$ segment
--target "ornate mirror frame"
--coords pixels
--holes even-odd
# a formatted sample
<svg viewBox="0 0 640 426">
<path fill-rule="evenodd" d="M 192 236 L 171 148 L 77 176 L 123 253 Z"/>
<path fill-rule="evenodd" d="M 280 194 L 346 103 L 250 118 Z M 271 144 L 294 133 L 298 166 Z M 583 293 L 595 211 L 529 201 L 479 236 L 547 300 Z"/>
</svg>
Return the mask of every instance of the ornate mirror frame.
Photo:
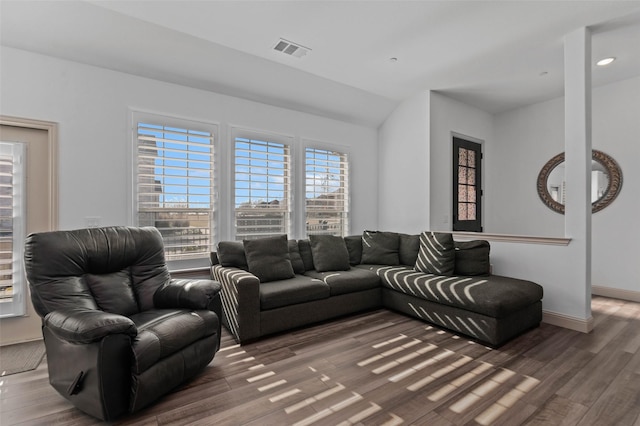
<svg viewBox="0 0 640 426">
<path fill-rule="evenodd" d="M 596 213 L 611 204 L 618 195 L 622 186 L 622 173 L 618 164 L 612 157 L 601 151 L 596 150 L 592 150 L 592 159 L 603 165 L 608 174 L 609 182 L 604 193 L 599 199 L 592 203 L 592 213 Z M 565 206 L 552 198 L 547 187 L 547 181 L 552 170 L 557 166 L 564 162 L 565 156 L 564 151 L 550 159 L 542 168 L 537 179 L 537 191 L 540 198 L 545 205 L 554 211 L 563 214 L 565 213 Z"/>
</svg>

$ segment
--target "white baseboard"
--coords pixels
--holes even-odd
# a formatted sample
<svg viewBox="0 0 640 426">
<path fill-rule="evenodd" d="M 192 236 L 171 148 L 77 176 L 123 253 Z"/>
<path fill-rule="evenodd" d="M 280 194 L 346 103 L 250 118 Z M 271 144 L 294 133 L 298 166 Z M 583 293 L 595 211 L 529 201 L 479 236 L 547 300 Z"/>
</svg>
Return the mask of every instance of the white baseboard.
<svg viewBox="0 0 640 426">
<path fill-rule="evenodd" d="M 543 311 L 543 317 L 542 322 L 584 333 L 588 333 L 592 331 L 594 326 L 594 322 L 593 317 L 589 317 L 587 320 L 566 315 L 548 311 Z"/>
<path fill-rule="evenodd" d="M 636 302 L 640 302 L 640 292 L 636 291 L 626 290 L 600 286 L 592 286 L 592 294 L 595 295 L 613 298 Z"/>
</svg>

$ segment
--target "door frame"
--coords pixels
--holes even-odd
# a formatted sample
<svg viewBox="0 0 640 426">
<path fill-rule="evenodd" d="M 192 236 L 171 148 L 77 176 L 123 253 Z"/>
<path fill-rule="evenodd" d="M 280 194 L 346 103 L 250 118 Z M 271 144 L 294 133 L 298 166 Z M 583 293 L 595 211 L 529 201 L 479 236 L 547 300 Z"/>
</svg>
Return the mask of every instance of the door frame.
<svg viewBox="0 0 640 426">
<path fill-rule="evenodd" d="M 54 230 L 58 229 L 59 218 L 58 191 L 58 125 L 54 122 L 0 115 L 0 125 L 45 130 L 48 136 L 48 143 L 49 175 L 47 192 L 49 196 L 49 211 L 48 230 Z"/>
<path fill-rule="evenodd" d="M 452 133 L 451 145 L 452 149 L 452 218 L 452 230 L 463 232 L 483 232 L 483 198 L 484 194 L 483 189 L 483 142 L 477 139 L 454 133 Z M 458 219 L 458 158 L 458 154 L 456 151 L 456 146 L 477 152 L 478 156 L 475 169 L 476 171 L 475 179 L 476 185 L 476 220 L 470 221 L 466 221 L 468 226 L 460 226 Z"/>
<path fill-rule="evenodd" d="M 51 122 L 0 115 L 0 125 L 28 130 L 46 131 L 46 150 L 48 171 L 47 176 L 47 185 L 39 187 L 42 192 L 46 192 L 49 199 L 42 204 L 47 205 L 48 211 L 46 217 L 42 217 L 40 221 L 42 230 L 57 230 L 59 217 L 58 184 L 58 124 Z M 35 311 L 30 300 L 30 292 L 28 284 L 25 279 L 23 291 L 24 301 L 26 310 L 23 316 L 5 317 L 0 320 L 0 346 L 42 339 L 41 326 L 41 320 Z M 27 175 L 27 183 L 30 176 Z"/>
</svg>

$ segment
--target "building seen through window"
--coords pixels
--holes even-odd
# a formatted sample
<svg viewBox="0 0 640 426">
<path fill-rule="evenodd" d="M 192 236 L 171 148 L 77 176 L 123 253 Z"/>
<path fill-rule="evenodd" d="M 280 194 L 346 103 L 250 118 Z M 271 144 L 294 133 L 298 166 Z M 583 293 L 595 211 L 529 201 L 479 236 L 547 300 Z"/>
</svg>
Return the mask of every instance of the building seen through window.
<svg viewBox="0 0 640 426">
<path fill-rule="evenodd" d="M 255 138 L 235 137 L 235 240 L 254 239 L 264 237 L 285 234 L 290 234 L 291 163 L 289 146 L 282 143 L 262 140 Z"/>
<path fill-rule="evenodd" d="M 165 253 L 168 260 L 184 259 L 191 257 L 206 257 L 213 248 L 213 134 L 208 132 L 138 122 L 137 205 L 137 218 L 139 226 L 155 226 L 162 234 L 165 246 Z"/>
<path fill-rule="evenodd" d="M 306 229 L 307 235 L 314 234 L 325 234 L 341 236 L 347 235 L 348 231 L 348 163 L 346 154 L 332 151 L 311 148 L 307 148 L 305 155 L 305 166 L 306 170 L 305 179 Z"/>
</svg>

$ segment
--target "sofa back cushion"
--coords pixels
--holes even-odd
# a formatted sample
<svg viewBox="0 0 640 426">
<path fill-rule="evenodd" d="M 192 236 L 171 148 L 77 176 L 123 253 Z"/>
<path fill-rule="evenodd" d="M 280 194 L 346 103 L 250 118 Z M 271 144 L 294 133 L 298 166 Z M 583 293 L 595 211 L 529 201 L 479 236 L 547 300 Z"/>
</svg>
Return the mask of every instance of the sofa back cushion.
<svg viewBox="0 0 640 426">
<path fill-rule="evenodd" d="M 361 264 L 368 264 L 400 265 L 399 254 L 399 247 L 400 241 L 398 233 L 393 232 L 371 231 L 364 231 L 362 238 L 362 253 Z"/>
<path fill-rule="evenodd" d="M 320 272 L 331 271 L 341 271 L 350 269 L 349 258 L 349 254 L 344 238 L 331 235 L 309 235 L 310 243 L 314 266 L 316 271 Z"/>
<path fill-rule="evenodd" d="M 243 241 L 222 241 L 218 243 L 217 252 L 211 252 L 211 263 L 227 267 L 234 267 L 249 271 Z M 288 249 L 292 266 L 296 274 L 303 274 L 306 270 L 298 248 L 298 242 L 295 240 L 288 240 Z"/>
<path fill-rule="evenodd" d="M 452 276 L 454 274 L 455 262 L 455 251 L 453 238 L 451 234 L 447 233 L 431 232 L 427 231 L 420 234 L 420 248 L 417 260 L 415 266 L 415 270 L 421 272 L 438 275 Z"/>
<path fill-rule="evenodd" d="M 293 278 L 295 275 L 289 255 L 287 235 L 278 235 L 280 236 L 268 237 L 252 240 L 244 240 L 243 243 L 249 271 L 259 279 L 262 283 L 266 282 Z"/>
<path fill-rule="evenodd" d="M 356 235 L 354 236 L 350 236 L 344 237 L 345 242 L 349 255 L 349 263 L 352 265 L 356 265 L 361 263 L 362 253 L 362 235 Z"/>
<path fill-rule="evenodd" d="M 220 265 L 227 267 L 236 267 L 244 270 L 248 270 L 248 266 L 243 242 L 239 241 L 219 241 L 217 248 L 217 255 Z"/>
<path fill-rule="evenodd" d="M 301 257 L 306 271 L 314 270 L 313 256 L 312 254 L 310 242 L 308 239 L 298 240 L 298 246 Z"/>
<path fill-rule="evenodd" d="M 399 258 L 400 264 L 410 266 L 415 266 L 419 251 L 420 247 L 420 235 L 411 235 L 400 233 L 399 236 Z"/>
<path fill-rule="evenodd" d="M 293 269 L 295 274 L 304 274 L 306 271 L 305 265 L 301 256 L 299 249 L 298 242 L 295 240 L 288 240 L 288 249 L 291 262 Z"/>
<path fill-rule="evenodd" d="M 482 240 L 476 240 L 472 241 L 454 241 L 455 249 L 455 274 L 462 276 L 486 276 L 490 275 L 490 245 L 488 241 Z"/>
</svg>

